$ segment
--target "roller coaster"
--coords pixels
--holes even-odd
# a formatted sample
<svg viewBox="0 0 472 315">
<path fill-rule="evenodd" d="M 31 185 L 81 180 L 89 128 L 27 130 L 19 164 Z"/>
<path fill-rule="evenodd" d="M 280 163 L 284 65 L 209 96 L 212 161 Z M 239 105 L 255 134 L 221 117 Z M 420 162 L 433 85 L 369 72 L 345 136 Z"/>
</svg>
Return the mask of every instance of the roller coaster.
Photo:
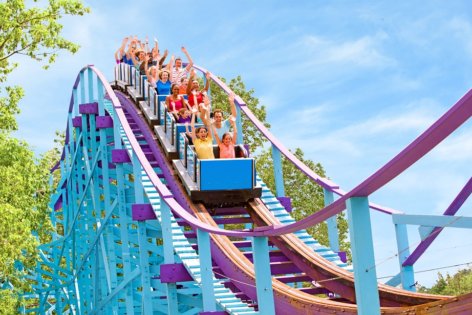
<svg viewBox="0 0 472 315">
<path fill-rule="evenodd" d="M 163 100 L 134 67 L 120 63 L 115 67 L 114 78 L 110 83 L 92 64 L 81 69 L 73 85 L 67 120 L 66 138 L 61 160 L 51 171 L 59 180 L 50 201 L 51 219 L 56 231 L 51 242 L 40 246 L 40 259 L 33 277 L 35 281 L 33 291 L 24 297 L 32 303 L 20 311 L 26 314 L 240 314 L 472 314 L 472 294 L 460 296 L 440 296 L 415 292 L 413 265 L 445 227 L 472 228 L 472 219 L 454 216 L 472 192 L 472 178 L 465 185 L 441 216 L 412 216 L 369 202 L 368 197 L 415 163 L 469 119 L 472 113 L 472 90 L 467 93 L 428 129 L 390 161 L 347 193 L 333 182 L 319 176 L 300 161 L 267 130 L 238 95 L 235 99 L 238 129 L 242 130 L 242 116 L 256 127 L 272 146 L 276 192 L 272 192 L 257 174 L 254 161 L 243 145 L 242 135 L 238 135 L 238 151 L 235 159 L 199 160 L 182 128 L 167 111 Z M 325 208 L 297 222 L 292 218 L 283 185 L 282 157 L 291 162 L 308 178 L 324 188 Z M 391 216 L 395 227 L 400 273 L 385 284 L 378 283 L 374 258 L 370 211 L 378 211 Z M 338 253 L 336 216 L 347 210 L 352 251 L 352 266 Z M 330 238 L 330 248 L 323 246 L 306 232 L 306 228 L 327 221 Z M 406 225 L 420 225 L 421 242 L 411 253 Z M 228 94 L 232 92 L 218 77 L 211 75 L 210 79 Z M 238 230 L 224 228 L 232 225 L 244 226 Z M 194 65 L 201 75 L 207 70 Z"/>
</svg>

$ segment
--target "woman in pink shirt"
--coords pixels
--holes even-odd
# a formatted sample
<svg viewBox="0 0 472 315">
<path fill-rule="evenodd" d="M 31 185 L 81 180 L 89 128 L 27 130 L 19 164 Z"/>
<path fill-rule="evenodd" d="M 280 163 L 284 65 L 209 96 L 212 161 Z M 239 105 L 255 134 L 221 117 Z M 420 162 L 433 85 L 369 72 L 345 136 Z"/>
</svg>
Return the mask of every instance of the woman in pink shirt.
<svg viewBox="0 0 472 315">
<path fill-rule="evenodd" d="M 231 132 L 226 132 L 221 139 L 219 137 L 214 124 L 212 125 L 213 133 L 214 136 L 219 147 L 219 158 L 235 158 L 235 147 L 237 136 L 237 128 L 235 122 L 235 118 L 234 120 L 231 116 L 230 122 L 232 126 L 233 132 L 233 134 L 229 133 Z"/>
</svg>

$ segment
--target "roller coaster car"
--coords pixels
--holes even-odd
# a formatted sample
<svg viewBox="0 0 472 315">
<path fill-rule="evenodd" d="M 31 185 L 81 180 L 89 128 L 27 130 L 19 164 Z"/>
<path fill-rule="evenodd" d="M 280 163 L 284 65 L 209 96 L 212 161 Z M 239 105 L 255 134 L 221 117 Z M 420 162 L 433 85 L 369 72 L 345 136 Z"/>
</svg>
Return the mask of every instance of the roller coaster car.
<svg viewBox="0 0 472 315">
<path fill-rule="evenodd" d="M 225 207 L 242 205 L 251 199 L 260 197 L 262 192 L 262 188 L 256 185 L 255 166 L 255 162 L 253 158 L 248 158 L 246 149 L 241 145 L 235 146 L 235 153 L 237 158 L 231 159 L 206 159 L 202 160 L 198 159 L 193 145 L 191 145 L 191 139 L 184 133 L 180 133 L 179 138 L 179 159 L 172 161 L 178 175 L 182 181 L 192 201 L 197 202 L 202 202 L 209 207 Z M 215 157 L 219 157 L 219 148 L 215 144 L 213 147 Z"/>
<path fill-rule="evenodd" d="M 164 102 L 160 100 L 157 110 L 161 119 L 158 125 L 153 128 L 168 160 L 171 161 L 193 202 L 202 202 L 206 205 L 218 207 L 242 205 L 252 198 L 261 197 L 262 188 L 256 186 L 255 163 L 254 158 L 249 158 L 246 149 L 241 145 L 235 146 L 235 159 L 219 159 L 219 148 L 215 144 L 213 148 L 216 159 L 208 160 L 202 160 L 198 159 L 190 139 L 186 134 L 185 124 L 177 123 L 174 117 L 167 109 Z M 195 124 L 196 128 L 203 124 Z"/>
</svg>

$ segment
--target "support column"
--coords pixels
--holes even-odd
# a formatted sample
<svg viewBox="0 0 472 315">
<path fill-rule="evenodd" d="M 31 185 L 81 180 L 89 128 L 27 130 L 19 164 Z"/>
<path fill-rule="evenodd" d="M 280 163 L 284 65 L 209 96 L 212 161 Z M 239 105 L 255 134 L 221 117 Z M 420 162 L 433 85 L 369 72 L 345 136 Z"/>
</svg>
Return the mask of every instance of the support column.
<svg viewBox="0 0 472 315">
<path fill-rule="evenodd" d="M 275 314 L 274 295 L 273 297 L 272 280 L 270 266 L 268 239 L 267 237 L 253 237 L 253 256 L 256 279 L 256 283 L 257 301 L 260 315 L 271 315 Z"/>
<path fill-rule="evenodd" d="M 409 291 L 416 292 L 413 265 L 403 266 L 403 262 L 410 256 L 408 236 L 407 229 L 405 224 L 395 224 L 395 228 L 397 244 L 399 264 L 400 268 L 400 273 L 402 288 Z"/>
<path fill-rule="evenodd" d="M 380 305 L 376 273 L 372 234 L 369 207 L 367 197 L 352 197 L 347 200 L 346 204 L 348 211 L 348 218 L 353 262 L 356 298 L 358 314 L 363 315 L 380 315 Z"/>
<path fill-rule="evenodd" d="M 148 251 L 150 251 L 148 244 L 146 233 L 146 225 L 145 221 L 137 221 L 138 229 L 139 259 L 141 274 L 142 296 L 141 303 L 144 315 L 152 315 L 153 313 L 151 299 L 152 301 L 151 290 L 151 285 L 150 280 L 151 278 L 149 266 Z M 142 182 L 141 165 L 135 152 L 132 152 L 132 158 L 134 181 L 135 202 L 138 204 L 144 204 L 144 194 Z"/>
<path fill-rule="evenodd" d="M 211 257 L 210 236 L 208 232 L 197 229 L 197 233 L 198 249 L 200 264 L 201 276 L 201 285 L 203 300 L 203 312 L 209 312 L 216 311 L 216 307 L 214 290 L 213 283 L 213 277 Z"/>
<path fill-rule="evenodd" d="M 175 263 L 174 254 L 172 231 L 171 211 L 169 207 L 164 200 L 161 200 L 161 221 L 163 238 L 164 248 L 164 264 L 171 264 Z M 178 307 L 177 291 L 175 283 L 166 283 L 167 299 L 168 306 L 167 310 L 167 314 L 172 315 L 179 314 Z"/>
<path fill-rule="evenodd" d="M 272 146 L 272 155 L 274 171 L 274 177 L 276 189 L 276 196 L 279 197 L 284 197 L 285 195 L 283 176 L 283 170 L 281 156 L 279 149 L 273 145 Z"/>
<path fill-rule="evenodd" d="M 330 246 L 333 251 L 337 253 L 339 253 L 340 249 L 339 242 L 339 234 L 337 224 L 337 215 L 331 217 L 326 220 L 328 230 L 328 234 Z M 324 203 L 325 207 L 334 202 L 334 199 L 333 192 L 323 188 L 324 194 Z"/>
</svg>

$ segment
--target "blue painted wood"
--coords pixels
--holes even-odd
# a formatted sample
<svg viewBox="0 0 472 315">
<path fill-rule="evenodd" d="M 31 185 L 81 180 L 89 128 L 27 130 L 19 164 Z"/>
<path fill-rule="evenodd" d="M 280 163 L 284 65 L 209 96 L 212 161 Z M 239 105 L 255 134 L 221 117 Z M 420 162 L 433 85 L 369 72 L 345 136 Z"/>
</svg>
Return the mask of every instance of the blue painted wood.
<svg viewBox="0 0 472 315">
<path fill-rule="evenodd" d="M 162 221 L 161 221 L 164 246 L 164 262 L 167 264 L 171 264 L 175 263 L 173 243 L 172 230 L 171 211 L 169 207 L 166 203 L 161 201 L 160 208 Z M 179 314 L 178 307 L 177 293 L 176 284 L 172 283 L 166 283 L 166 292 L 167 296 L 168 306 L 167 310 L 169 315 Z"/>
<path fill-rule="evenodd" d="M 395 224 L 395 228 L 397 244 L 398 255 L 400 270 L 401 281 L 403 289 L 414 292 L 416 291 L 413 266 L 403 266 L 403 262 L 408 258 L 410 254 L 408 237 L 406 225 L 402 224 Z"/>
<path fill-rule="evenodd" d="M 237 117 L 236 117 L 237 135 L 237 143 L 240 144 L 244 143 L 243 132 L 242 120 L 241 115 L 241 111 L 239 106 L 235 106 L 236 108 L 236 113 Z M 236 100 L 235 101 L 236 103 Z"/>
<path fill-rule="evenodd" d="M 253 255 L 256 283 L 257 301 L 259 309 L 259 314 L 264 315 L 270 315 L 275 314 L 275 308 L 270 268 L 266 268 L 270 264 L 268 240 L 268 237 L 254 237 L 252 241 L 253 243 Z"/>
<path fill-rule="evenodd" d="M 151 293 L 151 289 L 149 263 L 148 255 L 149 249 L 146 233 L 146 225 L 144 221 L 137 221 L 138 229 L 138 240 L 140 256 L 139 257 L 139 267 L 141 271 L 141 283 L 142 289 L 141 302 L 143 313 L 145 315 L 153 315 L 152 303 L 148 303 L 152 300 Z M 141 169 L 142 171 L 141 165 L 136 154 L 132 153 L 132 157 L 134 181 L 134 190 L 135 202 L 138 204 L 143 204 L 145 200 L 142 182 Z"/>
<path fill-rule="evenodd" d="M 334 252 L 338 252 L 340 251 L 339 240 L 339 234 L 337 224 L 337 215 L 335 215 L 326 220 L 328 230 L 328 234 L 330 246 L 331 248 Z M 324 194 L 324 203 L 325 207 L 334 202 L 334 196 L 332 191 L 328 190 L 325 188 L 323 188 Z"/>
<path fill-rule="evenodd" d="M 355 289 L 358 314 L 363 315 L 373 315 L 380 314 L 380 304 L 378 292 L 374 253 L 370 217 L 368 199 L 367 197 L 354 197 L 347 199 L 346 204 L 348 215 L 349 228 L 354 271 Z"/>
<path fill-rule="evenodd" d="M 396 214 L 392 215 L 393 224 L 405 224 L 425 226 L 434 227 L 444 227 L 463 228 L 472 229 L 472 217 L 455 216 L 441 215 L 413 215 Z"/>
<path fill-rule="evenodd" d="M 394 276 L 386 282 L 384 283 L 386 284 L 395 287 L 401 284 L 401 275 L 399 272 L 398 274 Z"/>
<path fill-rule="evenodd" d="M 214 290 L 213 285 L 213 277 L 211 256 L 210 243 L 210 237 L 209 233 L 198 229 L 197 233 L 198 251 L 200 263 L 201 277 L 201 283 L 203 302 L 203 311 L 216 311 L 216 307 Z"/>
<path fill-rule="evenodd" d="M 200 160 L 200 190 L 204 191 L 221 190 L 253 189 L 254 180 L 254 159 L 237 158 L 239 159 L 222 159 Z"/>
<path fill-rule="evenodd" d="M 281 155 L 279 149 L 273 145 L 272 146 L 272 155 L 274 170 L 274 175 L 276 190 L 276 195 L 277 197 L 281 197 L 285 196 L 284 182 L 283 177 L 283 172 Z"/>
<path fill-rule="evenodd" d="M 120 227 L 119 225 L 120 236 L 122 243 L 121 247 L 119 249 L 123 266 L 123 281 L 129 281 L 132 273 L 131 266 L 131 256 L 129 248 L 129 235 L 127 227 L 129 222 L 127 217 L 125 184 L 125 168 L 124 164 L 116 164 L 117 186 L 118 211 Z M 124 295 L 126 307 L 126 314 L 134 314 L 133 299 L 133 289 L 131 286 L 127 286 L 124 290 Z M 115 149 L 122 149 L 121 137 L 118 129 L 118 133 L 114 132 L 114 141 Z M 119 130 L 118 124 L 116 124 L 116 125 Z"/>
</svg>

